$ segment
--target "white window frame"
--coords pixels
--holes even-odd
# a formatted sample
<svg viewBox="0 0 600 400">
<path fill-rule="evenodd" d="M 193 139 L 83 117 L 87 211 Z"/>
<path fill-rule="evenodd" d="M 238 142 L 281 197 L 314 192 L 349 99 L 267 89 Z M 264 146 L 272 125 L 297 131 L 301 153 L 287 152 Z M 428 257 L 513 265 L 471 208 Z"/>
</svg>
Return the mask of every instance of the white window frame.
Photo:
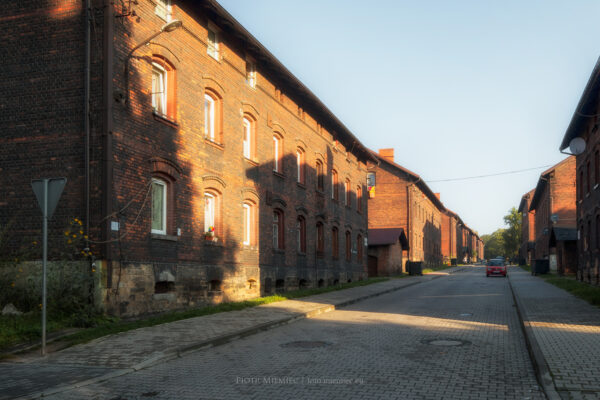
<svg viewBox="0 0 600 400">
<path fill-rule="evenodd" d="M 243 120 L 243 156 L 248 159 L 252 159 L 251 158 L 252 128 L 252 122 L 248 118 L 244 117 Z"/>
<path fill-rule="evenodd" d="M 161 115 L 167 115 L 167 70 L 161 65 L 155 62 L 152 62 L 152 105 L 155 112 Z M 161 87 L 162 85 L 162 92 L 160 91 Z"/>
<path fill-rule="evenodd" d="M 167 215 L 167 191 L 168 187 L 165 181 L 157 179 L 152 179 L 152 185 L 156 184 L 163 187 L 162 198 L 163 207 L 162 208 L 162 214 L 161 223 L 162 229 L 155 229 L 151 227 L 151 233 L 166 235 Z M 154 201 L 154 197 L 152 200 Z M 155 221 L 150 221 L 153 222 Z M 151 225 L 152 227 L 152 222 Z"/>
<path fill-rule="evenodd" d="M 247 246 L 251 245 L 251 240 L 252 234 L 251 236 L 252 220 L 252 207 L 249 203 L 244 203 L 243 206 L 243 245 Z"/>
<path fill-rule="evenodd" d="M 257 81 L 256 72 L 256 65 L 254 62 L 250 61 L 246 61 L 246 81 L 249 86 L 253 88 L 257 87 L 256 86 Z"/>
<path fill-rule="evenodd" d="M 210 231 L 210 227 L 212 226 L 214 230 L 212 231 L 216 231 L 215 223 L 216 215 L 216 203 L 217 199 L 216 196 L 206 191 L 204 194 L 204 232 L 206 233 Z"/>
<path fill-rule="evenodd" d="M 345 206 L 349 206 L 349 199 L 350 195 L 349 190 L 350 186 L 348 180 L 345 180 L 344 183 L 344 204 Z"/>
<path fill-rule="evenodd" d="M 172 19 L 172 9 L 171 0 L 156 0 L 155 13 L 157 15 L 161 18 L 167 22 L 170 22 Z"/>
<path fill-rule="evenodd" d="M 204 99 L 204 115 L 205 119 L 204 128 L 205 137 L 211 140 L 211 141 L 215 141 L 215 111 L 216 101 L 212 96 L 205 92 Z"/>
<path fill-rule="evenodd" d="M 297 182 L 299 183 L 303 183 L 302 178 L 302 170 L 304 161 L 303 159 L 304 154 L 302 150 L 301 149 L 297 149 Z"/>
<path fill-rule="evenodd" d="M 207 54 L 213 58 L 218 61 L 219 59 L 219 32 L 210 25 L 207 30 Z M 214 36 L 214 41 L 210 40 L 211 34 L 215 35 Z"/>
<path fill-rule="evenodd" d="M 276 172 L 281 173 L 280 169 L 280 159 L 281 159 L 280 155 L 281 149 L 280 150 L 281 141 L 281 137 L 280 139 L 277 135 L 273 135 L 273 142 L 274 162 L 274 166 L 273 170 Z"/>
</svg>

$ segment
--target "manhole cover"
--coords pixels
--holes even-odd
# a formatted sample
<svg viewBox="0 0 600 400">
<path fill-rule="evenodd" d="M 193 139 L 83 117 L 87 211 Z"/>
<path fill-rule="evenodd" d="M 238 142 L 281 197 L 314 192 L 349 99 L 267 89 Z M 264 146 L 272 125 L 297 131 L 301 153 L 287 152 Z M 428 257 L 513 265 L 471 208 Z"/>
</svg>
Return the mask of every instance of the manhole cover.
<svg viewBox="0 0 600 400">
<path fill-rule="evenodd" d="M 468 344 L 470 344 L 470 342 L 457 339 L 445 338 L 443 339 L 435 339 L 425 340 L 424 343 L 427 344 L 437 346 L 451 347 L 452 346 L 460 346 Z"/>
<path fill-rule="evenodd" d="M 279 346 L 286 348 L 291 348 L 310 349 L 324 347 L 329 346 L 331 343 L 323 341 L 292 341 L 294 342 L 290 342 L 282 344 Z"/>
</svg>

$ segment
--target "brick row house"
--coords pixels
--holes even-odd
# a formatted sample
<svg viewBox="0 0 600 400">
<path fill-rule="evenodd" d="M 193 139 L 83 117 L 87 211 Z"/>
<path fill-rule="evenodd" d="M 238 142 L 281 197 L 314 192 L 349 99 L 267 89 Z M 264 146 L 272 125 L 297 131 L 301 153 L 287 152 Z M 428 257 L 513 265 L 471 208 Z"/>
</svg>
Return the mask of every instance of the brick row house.
<svg viewBox="0 0 600 400">
<path fill-rule="evenodd" d="M 529 212 L 534 214 L 534 228 L 530 230 L 534 244 L 534 254 L 535 260 L 547 260 L 550 271 L 556 272 L 560 274 L 576 273 L 577 267 L 576 247 L 577 239 L 575 196 L 575 157 L 570 156 L 564 160 L 545 171 L 540 175 L 537 185 L 529 202 Z"/>
<path fill-rule="evenodd" d="M 440 195 L 431 190 L 419 175 L 395 163 L 393 149 L 382 149 L 373 154 L 378 160 L 378 164 L 370 164 L 368 181 L 369 197 L 368 203 L 369 213 L 369 275 L 386 275 L 391 269 L 396 273 L 407 271 L 407 262 L 421 262 L 423 266 L 439 266 L 445 263 L 451 265 L 453 258 L 455 264 L 459 254 L 465 256 L 465 262 L 474 261 L 474 250 L 477 245 L 478 236 L 464 224 L 456 214 L 446 209 L 440 199 Z M 386 232 L 394 232 L 394 243 L 401 241 L 401 236 L 405 235 L 407 240 L 402 249 L 402 268 L 398 269 L 398 257 L 390 259 L 387 254 L 382 254 L 380 238 Z M 372 242 L 372 238 L 378 238 L 376 242 Z"/>
<path fill-rule="evenodd" d="M 521 243 L 519 249 L 519 263 L 522 265 L 531 265 L 533 260 L 535 259 L 535 212 L 529 210 L 535 190 L 534 188 L 522 196 L 518 209 L 521 216 Z"/>
<path fill-rule="evenodd" d="M 81 0 L 65 0 L 56 5 L 42 1 L 4 7 L 12 18 L 0 20 L 5 58 L 0 92 L 12 101 L 3 103 L 0 160 L 0 223 L 11 226 L 13 241 L 2 246 L 7 253 L 20 247 L 19 239 L 39 230 L 39 214 L 29 184 L 31 179 L 50 176 L 67 176 L 68 183 L 51 225 L 50 237 L 58 240 L 69 220 L 77 216 L 94 257 L 89 260 L 99 277 L 106 311 L 125 316 L 248 298 L 283 290 L 331 285 L 365 278 L 367 274 L 367 165 L 378 161 L 325 105 L 215 1 L 142 0 L 118 5 L 108 0 L 92 0 L 88 16 Z M 434 263 L 440 261 L 439 241 L 442 205 L 421 181 L 408 189 L 414 220 L 405 230 L 414 236 L 411 258 Z M 19 215 L 18 225 L 10 218 Z"/>
<path fill-rule="evenodd" d="M 577 243 L 573 262 L 576 266 L 577 279 L 600 286 L 600 136 L 598 129 L 600 111 L 600 58 L 594 68 L 573 115 L 560 146 L 561 152 L 569 152 L 573 153 L 575 175 L 573 179 L 574 193 L 573 205 L 576 209 L 575 218 L 576 235 Z"/>
</svg>

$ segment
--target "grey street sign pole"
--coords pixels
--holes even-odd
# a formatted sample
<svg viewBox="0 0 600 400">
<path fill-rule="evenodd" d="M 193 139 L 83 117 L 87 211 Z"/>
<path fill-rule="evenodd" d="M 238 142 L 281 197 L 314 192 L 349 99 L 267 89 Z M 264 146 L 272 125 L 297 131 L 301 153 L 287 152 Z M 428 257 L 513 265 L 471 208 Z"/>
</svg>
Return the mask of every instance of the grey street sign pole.
<svg viewBox="0 0 600 400">
<path fill-rule="evenodd" d="M 32 180 L 31 185 L 43 214 L 43 241 L 42 288 L 42 346 L 41 353 L 43 357 L 46 353 L 46 323 L 47 301 L 47 230 L 48 220 L 53 214 L 66 182 L 66 178 L 46 178 L 42 179 Z"/>
</svg>

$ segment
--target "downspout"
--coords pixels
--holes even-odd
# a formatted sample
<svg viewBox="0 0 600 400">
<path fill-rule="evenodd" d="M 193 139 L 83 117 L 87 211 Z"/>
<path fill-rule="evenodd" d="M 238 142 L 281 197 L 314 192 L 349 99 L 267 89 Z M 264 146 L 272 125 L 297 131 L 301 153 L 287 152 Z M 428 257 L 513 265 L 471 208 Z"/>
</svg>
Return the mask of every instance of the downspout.
<svg viewBox="0 0 600 400">
<path fill-rule="evenodd" d="M 107 263 L 106 267 L 107 273 L 107 288 L 112 287 L 112 265 L 111 244 L 109 240 L 111 233 L 110 229 L 111 219 L 105 217 L 112 214 L 112 177 L 113 163 L 112 144 L 113 122 L 112 106 L 113 92 L 112 83 L 113 85 L 114 43 L 113 45 L 114 31 L 113 2 L 110 0 L 104 0 L 103 59 L 103 101 L 104 105 L 103 116 L 103 164 L 104 170 L 102 176 L 102 215 L 106 218 L 103 222 L 102 231 L 102 236 L 104 243 L 103 249 L 104 257 Z"/>
<path fill-rule="evenodd" d="M 85 186 L 85 235 L 86 233 L 85 247 L 89 249 L 90 207 L 90 57 L 91 48 L 90 29 L 91 20 L 90 16 L 91 0 L 86 0 L 85 7 L 85 53 L 84 76 L 84 131 L 85 135 L 84 146 Z"/>
</svg>

